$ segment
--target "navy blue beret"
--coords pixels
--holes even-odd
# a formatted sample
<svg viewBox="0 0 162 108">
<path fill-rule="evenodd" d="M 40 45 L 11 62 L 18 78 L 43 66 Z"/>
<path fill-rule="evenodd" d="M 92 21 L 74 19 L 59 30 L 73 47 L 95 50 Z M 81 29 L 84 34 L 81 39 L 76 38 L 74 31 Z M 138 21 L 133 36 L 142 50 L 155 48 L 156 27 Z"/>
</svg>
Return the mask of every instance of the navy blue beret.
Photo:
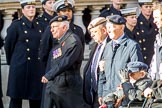
<svg viewBox="0 0 162 108">
<path fill-rule="evenodd" d="M 136 72 L 142 70 L 143 70 L 147 71 L 148 67 L 148 65 L 142 62 L 136 61 L 134 62 L 130 62 L 127 64 L 128 72 L 131 73 Z"/>
<path fill-rule="evenodd" d="M 114 24 L 118 24 L 119 25 L 127 23 L 126 22 L 125 18 L 119 15 L 112 15 L 107 17 L 108 21 Z"/>
<path fill-rule="evenodd" d="M 61 16 L 56 16 L 52 19 L 51 19 L 49 23 L 51 26 L 51 23 L 55 22 L 59 22 L 66 21 L 68 20 L 67 16 L 63 15 Z"/>
</svg>

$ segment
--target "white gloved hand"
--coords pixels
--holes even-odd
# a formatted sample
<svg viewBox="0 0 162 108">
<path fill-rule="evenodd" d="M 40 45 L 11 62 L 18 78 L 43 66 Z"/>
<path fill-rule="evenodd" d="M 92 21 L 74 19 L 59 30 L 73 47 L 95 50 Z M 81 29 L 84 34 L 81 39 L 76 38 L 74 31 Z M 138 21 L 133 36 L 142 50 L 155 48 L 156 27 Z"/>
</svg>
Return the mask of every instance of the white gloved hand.
<svg viewBox="0 0 162 108">
<path fill-rule="evenodd" d="M 150 88 L 146 88 L 144 91 L 144 96 L 148 98 L 151 97 L 153 90 Z"/>
<path fill-rule="evenodd" d="M 131 84 L 133 84 L 137 81 L 135 79 L 131 78 L 129 79 L 131 80 L 129 80 Z"/>
</svg>

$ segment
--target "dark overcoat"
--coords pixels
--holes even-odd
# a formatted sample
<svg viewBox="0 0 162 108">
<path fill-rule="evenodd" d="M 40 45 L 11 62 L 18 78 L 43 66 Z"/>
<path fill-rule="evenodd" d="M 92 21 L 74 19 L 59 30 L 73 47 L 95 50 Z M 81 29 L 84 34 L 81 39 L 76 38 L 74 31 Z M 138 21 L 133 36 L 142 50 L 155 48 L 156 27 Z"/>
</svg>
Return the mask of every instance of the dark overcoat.
<svg viewBox="0 0 162 108">
<path fill-rule="evenodd" d="M 98 44 L 95 42 L 90 46 L 92 46 L 91 51 L 89 57 L 89 59 L 86 65 L 85 66 L 83 74 L 83 95 L 84 99 L 86 102 L 87 103 L 91 105 L 91 103 L 92 105 L 94 100 L 93 99 L 94 96 L 92 95 L 94 94 L 92 90 L 90 89 L 92 89 L 91 85 L 92 87 L 91 81 L 92 77 L 91 79 L 91 68 L 92 62 L 94 55 L 95 52 Z M 107 44 L 110 40 L 110 38 L 107 38 L 106 43 Z M 98 71 L 99 73 L 99 70 Z"/>
<path fill-rule="evenodd" d="M 143 61 L 142 56 L 140 49 L 140 47 L 138 43 L 132 40 L 126 35 L 124 35 L 119 43 L 118 47 L 117 47 L 116 51 L 114 50 L 113 49 L 112 41 L 111 41 L 106 45 L 105 50 L 103 54 L 103 58 L 105 61 L 105 75 L 101 75 L 101 73 L 99 77 L 98 89 L 98 93 L 99 97 L 103 97 L 107 94 L 115 91 L 117 87 L 121 82 L 121 80 L 119 74 L 118 75 L 119 70 L 120 70 L 126 67 L 127 63 L 131 62 L 132 61 Z M 103 78 L 104 77 L 106 78 Z M 103 81 L 104 80 L 106 81 Z"/>
<path fill-rule="evenodd" d="M 51 97 L 56 107 L 57 108 L 84 108 L 84 102 L 82 96 L 82 79 L 80 73 L 80 68 L 82 61 L 83 54 L 83 50 L 81 42 L 79 38 L 70 30 L 69 29 L 61 39 L 58 44 L 55 45 L 52 50 L 51 65 L 51 69 L 44 75 L 49 81 L 47 84 L 46 89 L 46 93 L 48 93 Z M 52 107 L 46 104 L 48 103 L 44 103 L 44 108 L 50 108 Z"/>
<path fill-rule="evenodd" d="M 47 60 L 50 60 L 49 55 L 50 52 L 53 46 L 53 45 L 57 44 L 57 40 L 53 38 L 50 30 L 50 26 L 46 26 L 48 27 L 46 28 L 44 33 L 43 33 L 42 37 L 41 41 L 42 40 L 40 44 L 40 51 L 39 53 L 41 60 L 42 61 L 47 65 L 47 69 L 45 70 L 48 70 L 49 65 L 46 64 L 50 64 L 51 63 Z M 83 52 L 84 50 L 85 39 L 84 34 L 82 28 L 72 23 L 70 23 L 70 28 L 76 35 L 77 33 L 77 35 L 81 41 L 83 48 Z"/>
<path fill-rule="evenodd" d="M 12 98 L 32 99 L 36 100 L 41 99 L 42 88 L 41 79 L 41 78 L 43 74 L 41 70 L 40 58 L 38 55 L 39 48 L 41 37 L 41 35 L 43 31 L 42 26 L 34 19 L 32 22 L 28 20 L 24 15 L 23 17 L 11 23 L 11 24 L 7 30 L 7 35 L 5 39 L 5 45 L 4 45 L 6 53 L 7 64 L 10 66 L 9 71 L 8 83 L 7 94 L 9 96 Z"/>
<path fill-rule="evenodd" d="M 149 66 L 151 62 L 153 54 L 154 54 L 154 44 L 156 36 L 156 35 L 158 32 L 158 30 L 156 26 L 153 22 L 153 18 L 151 16 L 149 20 L 148 20 L 144 17 L 142 13 L 141 13 L 138 18 L 137 20 L 136 31 L 136 35 L 135 39 L 139 44 L 141 48 L 142 53 L 144 61 L 144 63 L 145 63 Z"/>
<path fill-rule="evenodd" d="M 114 15 L 122 15 L 120 11 L 114 8 L 112 4 L 111 7 L 107 9 L 105 9 L 102 11 L 101 12 L 99 16 L 100 17 L 105 17 L 106 19 L 107 16 Z"/>
<path fill-rule="evenodd" d="M 38 16 L 37 19 L 45 29 L 49 24 L 50 20 L 56 16 L 56 13 L 53 14 L 53 16 L 49 15 L 47 12 L 43 12 L 43 14 Z"/>
</svg>

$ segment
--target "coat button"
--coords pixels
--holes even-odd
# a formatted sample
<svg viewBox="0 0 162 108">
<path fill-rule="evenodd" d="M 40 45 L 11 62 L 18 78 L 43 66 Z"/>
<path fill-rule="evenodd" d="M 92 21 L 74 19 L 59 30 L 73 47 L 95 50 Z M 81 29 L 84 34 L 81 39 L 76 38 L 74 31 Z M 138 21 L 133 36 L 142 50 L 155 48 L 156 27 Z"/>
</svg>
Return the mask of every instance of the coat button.
<svg viewBox="0 0 162 108">
<path fill-rule="evenodd" d="M 144 55 L 144 59 L 147 59 L 146 55 L 145 57 Z"/>
<path fill-rule="evenodd" d="M 27 44 L 29 41 L 29 39 L 26 39 Z"/>
<path fill-rule="evenodd" d="M 144 33 L 144 30 L 141 30 L 142 33 Z"/>
<path fill-rule="evenodd" d="M 29 47 L 28 49 L 27 47 L 27 51 L 30 51 Z"/>
<path fill-rule="evenodd" d="M 47 21 L 47 18 L 43 19 L 46 21 Z"/>
<path fill-rule="evenodd" d="M 27 34 L 27 31 L 24 31 L 25 34 Z"/>
<path fill-rule="evenodd" d="M 143 39 L 143 43 L 144 42 L 147 40 Z"/>
<path fill-rule="evenodd" d="M 137 32 L 137 35 L 139 35 L 139 32 Z"/>
<path fill-rule="evenodd" d="M 29 57 L 26 59 L 31 60 L 31 58 Z"/>
<path fill-rule="evenodd" d="M 39 30 L 40 33 L 43 31 Z"/>
<path fill-rule="evenodd" d="M 145 51 L 146 49 L 144 46 L 143 50 Z"/>
<path fill-rule="evenodd" d="M 139 43 L 142 43 L 141 39 L 140 41 L 139 39 Z"/>
<path fill-rule="evenodd" d="M 140 22 L 141 26 L 143 23 L 144 22 Z"/>
<path fill-rule="evenodd" d="M 38 57 L 38 60 L 40 60 L 40 57 Z"/>
</svg>

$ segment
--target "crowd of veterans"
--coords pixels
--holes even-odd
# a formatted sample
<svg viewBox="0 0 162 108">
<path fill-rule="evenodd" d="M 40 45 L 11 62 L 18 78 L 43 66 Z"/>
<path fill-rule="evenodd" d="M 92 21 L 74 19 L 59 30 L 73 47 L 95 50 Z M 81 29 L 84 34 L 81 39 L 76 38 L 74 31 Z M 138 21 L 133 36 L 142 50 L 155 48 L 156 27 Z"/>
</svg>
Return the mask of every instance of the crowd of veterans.
<svg viewBox="0 0 162 108">
<path fill-rule="evenodd" d="M 29 107 L 32 108 L 123 108 L 129 106 L 131 102 L 139 102 L 144 103 L 143 106 L 152 108 L 153 101 L 146 101 L 150 99 L 162 99 L 162 34 L 162 1 L 142 0 L 138 0 L 139 7 L 134 7 L 122 9 L 121 8 L 123 0 L 112 0 L 112 5 L 107 9 L 102 10 L 100 15 L 96 18 L 92 19 L 87 28 L 93 43 L 90 44 L 90 51 L 89 58 L 82 73 L 80 68 L 84 59 L 85 45 L 85 38 L 82 28 L 73 23 L 75 0 L 41 0 L 43 10 L 43 14 L 36 16 L 36 4 L 35 0 L 20 0 L 22 15 L 20 18 L 13 21 L 7 30 L 7 35 L 4 42 L 0 38 L 0 46 L 4 46 L 7 64 L 9 65 L 9 74 L 8 79 L 7 94 L 10 98 L 9 108 L 23 108 L 22 104 L 22 100 L 29 100 Z M 0 103 L 0 108 L 3 108 L 3 103 L 1 98 Z M 138 10 L 140 10 L 140 15 L 136 14 Z M 2 97 L 2 93 L 0 90 L 0 97 Z"/>
</svg>

